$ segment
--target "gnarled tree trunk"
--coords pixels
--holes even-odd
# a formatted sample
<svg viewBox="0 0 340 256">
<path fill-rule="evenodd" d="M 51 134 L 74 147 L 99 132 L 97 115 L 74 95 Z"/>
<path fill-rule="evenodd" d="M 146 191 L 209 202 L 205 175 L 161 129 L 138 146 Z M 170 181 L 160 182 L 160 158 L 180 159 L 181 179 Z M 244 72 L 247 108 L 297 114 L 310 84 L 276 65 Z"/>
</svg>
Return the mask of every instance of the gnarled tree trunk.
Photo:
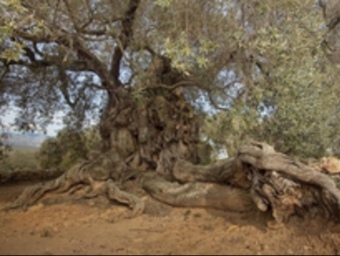
<svg viewBox="0 0 340 256">
<path fill-rule="evenodd" d="M 139 105 L 133 98 L 133 94 L 130 89 L 118 87 L 114 94 L 110 94 L 106 110 L 104 111 L 100 125 L 100 130 L 103 141 L 103 151 L 88 161 L 77 164 L 56 180 L 37 185 L 24 191 L 17 201 L 5 208 L 28 207 L 40 199 L 47 193 L 57 191 L 75 193 L 75 190 L 84 190 L 83 197 L 89 197 L 93 195 L 106 194 L 110 198 L 127 204 L 138 211 L 134 207 L 138 204 L 138 209 L 142 209 L 140 200 L 137 200 L 135 196 L 127 193 L 123 193 L 122 188 L 125 181 L 134 177 L 140 177 L 144 172 L 152 170 L 170 179 L 173 179 L 172 170 L 176 161 L 182 159 L 194 163 L 199 163 L 200 159 L 198 151 L 200 147 L 199 136 L 199 120 L 192 107 L 187 101 L 181 88 L 175 86 L 182 79 L 181 75 L 172 70 L 168 59 L 155 55 L 153 62 L 150 66 L 152 79 L 145 88 L 143 104 Z M 125 199 L 113 195 L 124 194 Z"/>
<path fill-rule="evenodd" d="M 175 102 L 185 102 L 185 98 L 173 99 L 168 99 L 163 95 L 158 95 L 146 100 L 146 104 L 141 108 L 130 99 L 126 99 L 124 103 L 125 107 L 112 109 L 112 114 L 102 123 L 102 130 L 106 129 L 108 131 L 102 132 L 104 139 L 108 145 L 107 148 L 115 148 L 125 163 L 133 168 L 143 171 L 150 169 L 157 169 L 158 172 L 170 173 L 176 158 L 182 158 L 192 162 L 198 163 L 199 160 L 197 151 L 199 143 L 198 138 L 198 120 L 196 119 L 192 108 L 180 109 Z M 178 96 L 169 93 L 170 98 Z"/>
</svg>

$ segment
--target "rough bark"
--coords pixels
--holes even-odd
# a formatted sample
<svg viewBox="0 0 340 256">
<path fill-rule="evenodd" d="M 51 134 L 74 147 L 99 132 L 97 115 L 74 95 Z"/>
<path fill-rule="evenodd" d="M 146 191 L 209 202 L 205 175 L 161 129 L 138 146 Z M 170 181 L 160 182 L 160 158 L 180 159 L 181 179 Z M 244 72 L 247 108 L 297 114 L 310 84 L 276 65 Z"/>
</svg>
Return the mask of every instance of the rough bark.
<svg viewBox="0 0 340 256">
<path fill-rule="evenodd" d="M 246 210 L 252 207 L 241 207 L 248 205 L 248 198 L 252 201 L 260 211 L 271 211 L 274 218 L 277 222 L 286 222 L 293 214 L 304 215 L 309 214 L 310 216 L 321 215 L 339 220 L 339 198 L 340 192 L 331 176 L 318 171 L 299 161 L 286 155 L 276 152 L 274 148 L 264 143 L 253 142 L 240 148 L 237 155 L 233 158 L 222 160 L 208 166 L 194 165 L 183 160 L 178 160 L 173 170 L 174 177 L 184 185 L 177 183 L 170 184 L 162 179 L 144 182 L 145 189 L 154 197 L 168 204 L 182 206 L 195 207 L 205 207 L 229 210 L 233 209 Z M 237 198 L 234 202 L 233 197 Z"/>
<path fill-rule="evenodd" d="M 128 172 L 128 168 L 113 151 L 110 151 L 105 154 L 98 155 L 91 160 L 80 163 L 75 165 L 57 179 L 43 183 L 40 183 L 30 187 L 26 188 L 23 192 L 14 202 L 7 205 L 2 209 L 6 210 L 20 208 L 26 209 L 28 207 L 32 205 L 42 198 L 49 192 L 62 193 L 67 193 L 72 194 L 79 191 L 82 193 L 78 193 L 78 198 L 92 198 L 101 195 L 105 195 L 110 199 L 129 206 L 132 210 L 132 216 L 142 213 L 144 209 L 144 203 L 139 198 L 120 189 L 119 186 L 124 177 L 122 174 Z"/>
<path fill-rule="evenodd" d="M 73 193 L 79 190 L 83 192 L 77 194 L 82 198 L 92 198 L 102 194 L 111 199 L 127 205 L 132 209 L 131 215 L 135 216 L 142 213 L 144 208 L 144 202 L 136 196 L 121 190 L 121 185 L 129 178 L 136 177 L 146 192 L 159 201 L 173 206 L 186 207 L 202 207 L 241 212 L 257 209 L 263 212 L 271 211 L 273 218 L 280 223 L 286 222 L 293 215 L 297 214 L 303 216 L 307 214 L 311 216 L 321 215 L 339 221 L 340 208 L 339 204 L 340 192 L 332 178 L 334 173 L 330 174 L 323 173 L 293 158 L 275 151 L 274 148 L 264 143 L 253 142 L 240 148 L 235 157 L 218 161 L 209 165 L 196 165 L 179 157 L 175 161 L 171 170 L 171 179 L 165 172 L 146 172 L 132 168 L 123 156 L 117 152 L 115 148 L 89 161 L 76 165 L 58 179 L 26 189 L 16 201 L 6 207 L 8 209 L 31 206 L 47 193 L 53 191 Z"/>
<path fill-rule="evenodd" d="M 245 190 L 228 186 L 211 183 L 195 182 L 190 182 L 183 185 L 177 182 L 170 182 L 160 177 L 152 177 L 144 180 L 143 187 L 152 197 L 160 201 L 173 206 L 186 207 L 200 207 L 239 212 L 255 210 L 255 206 L 249 193 Z"/>
<path fill-rule="evenodd" d="M 139 105 L 134 99 L 131 91 L 120 86 L 115 92 L 115 98 L 111 98 L 101 120 L 100 129 L 104 144 L 103 151 L 92 159 L 74 166 L 60 177 L 54 180 L 28 188 L 23 193 L 13 204 L 8 205 L 5 209 L 18 208 L 25 208 L 35 203 L 47 194 L 56 192 L 73 194 L 76 190 L 84 190 L 84 196 L 93 195 L 105 195 L 112 199 L 126 204 L 133 208 L 133 212 L 140 213 L 142 208 L 142 202 L 133 195 L 125 192 L 120 189 L 126 180 L 140 176 L 147 170 L 153 170 L 171 179 L 173 167 L 177 159 L 183 159 L 195 163 L 200 162 L 198 150 L 200 145 L 198 138 L 199 134 L 198 116 L 194 114 L 194 110 L 185 99 L 183 91 L 171 88 L 172 84 L 176 83 L 179 76 L 172 74 L 173 72 L 167 59 L 156 57 L 152 67 L 151 75 L 161 87 L 154 86 L 150 88 L 146 87 L 146 92 L 143 104 Z M 97 185 L 101 189 L 95 189 Z"/>
<path fill-rule="evenodd" d="M 158 172 L 171 176 L 174 163 L 180 158 L 195 163 L 200 162 L 199 149 L 199 119 L 193 108 L 186 100 L 183 92 L 181 88 L 173 88 L 173 85 L 183 78 L 172 69 L 168 59 L 155 55 L 149 69 L 150 77 L 149 86 L 145 86 L 143 94 L 137 96 L 142 98 L 143 103 L 141 105 L 134 97 L 134 92 L 128 89 L 119 88 L 115 93 L 119 100 L 114 103 L 109 102 L 108 107 L 102 118 L 100 129 L 103 140 L 106 144 L 104 150 L 109 150 L 114 147 L 126 164 L 132 168 L 143 171 L 154 169 Z"/>
</svg>

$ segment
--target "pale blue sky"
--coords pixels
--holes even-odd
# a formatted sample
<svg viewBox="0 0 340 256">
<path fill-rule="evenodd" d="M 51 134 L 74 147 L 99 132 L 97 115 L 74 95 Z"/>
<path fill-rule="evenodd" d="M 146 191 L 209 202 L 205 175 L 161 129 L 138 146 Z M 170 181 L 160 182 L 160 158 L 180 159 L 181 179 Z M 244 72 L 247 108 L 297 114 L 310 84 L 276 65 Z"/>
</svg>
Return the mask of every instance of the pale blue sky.
<svg viewBox="0 0 340 256">
<path fill-rule="evenodd" d="M 59 130 L 60 130 L 64 127 L 62 123 L 62 118 L 63 114 L 61 113 L 57 113 L 59 114 L 56 114 L 53 121 L 46 129 L 46 135 L 49 136 L 56 136 Z M 6 111 L 2 117 L 1 118 L 2 123 L 6 126 L 6 129 L 8 129 L 11 131 L 16 131 L 16 128 L 13 126 L 14 120 L 16 116 L 16 111 L 18 111 L 14 108 L 13 110 Z M 38 130 L 34 132 L 36 133 L 40 133 L 42 134 L 43 132 L 39 130 Z"/>
</svg>

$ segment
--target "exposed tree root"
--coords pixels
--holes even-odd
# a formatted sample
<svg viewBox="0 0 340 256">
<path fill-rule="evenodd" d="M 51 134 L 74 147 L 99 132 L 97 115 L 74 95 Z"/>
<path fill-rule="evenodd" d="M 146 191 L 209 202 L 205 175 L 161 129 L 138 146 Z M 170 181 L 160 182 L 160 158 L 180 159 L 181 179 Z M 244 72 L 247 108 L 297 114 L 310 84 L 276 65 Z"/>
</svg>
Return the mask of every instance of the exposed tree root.
<svg viewBox="0 0 340 256">
<path fill-rule="evenodd" d="M 340 221 L 340 192 L 329 174 L 323 173 L 295 159 L 275 151 L 274 148 L 264 143 L 253 142 L 240 148 L 238 154 L 233 158 L 222 160 L 207 166 L 195 165 L 182 159 L 178 159 L 173 166 L 171 178 L 178 181 L 172 182 L 160 176 L 170 177 L 165 173 L 153 171 L 149 172 L 139 172 L 143 187 L 151 196 L 160 201 L 173 206 L 188 207 L 202 207 L 233 211 L 248 211 L 254 209 L 258 209 L 263 212 L 270 211 L 277 222 L 284 223 L 294 214 L 315 216 L 320 215 Z M 25 190 L 16 201 L 6 207 L 6 209 L 25 208 L 35 203 L 47 193 L 54 192 L 73 194 L 77 190 L 82 190 L 81 198 L 91 198 L 101 195 L 106 195 L 109 199 L 114 200 L 126 205 L 132 209 L 131 217 L 142 213 L 144 209 L 144 202 L 136 196 L 121 190 L 117 184 L 123 183 L 125 178 L 131 176 L 127 165 L 118 156 L 115 152 L 111 151 L 98 157 L 91 161 L 76 165 L 56 180 L 33 186 Z"/>
<path fill-rule="evenodd" d="M 172 183 L 162 180 L 144 182 L 144 187 L 153 197 L 161 201 L 175 206 L 200 207 L 208 207 L 226 210 L 243 210 L 249 198 L 261 212 L 271 211 L 275 220 L 281 223 L 287 221 L 289 217 L 295 214 L 303 215 L 310 214 L 311 216 L 320 215 L 338 220 L 340 215 L 340 193 L 334 181 L 327 175 L 283 154 L 276 152 L 274 148 L 264 143 L 253 142 L 240 148 L 236 157 L 219 161 L 209 166 L 194 165 L 184 160 L 177 160 L 173 170 L 173 175 L 179 182 L 187 184 Z M 211 182 L 222 184 L 211 184 Z"/>
<path fill-rule="evenodd" d="M 117 176 L 113 170 L 117 171 L 121 166 L 122 162 L 116 160 L 111 151 L 91 161 L 87 161 L 83 163 L 77 164 L 57 179 L 43 183 L 40 183 L 25 189 L 21 195 L 12 203 L 5 206 L 2 210 L 21 208 L 25 209 L 40 200 L 46 194 L 51 192 L 60 194 L 61 193 L 65 193 L 72 194 L 76 191 L 83 189 L 83 193 L 77 198 L 93 198 L 101 195 L 105 195 L 110 199 L 126 205 L 132 209 L 131 217 L 142 213 L 144 209 L 144 202 L 136 196 L 121 190 L 119 188 L 112 180 L 112 176 Z"/>
<path fill-rule="evenodd" d="M 147 179 L 143 182 L 143 186 L 146 191 L 151 194 L 152 197 L 160 201 L 173 206 L 188 207 L 201 207 L 240 212 L 254 210 L 255 206 L 249 194 L 244 190 L 236 188 L 232 188 L 226 185 L 222 185 L 210 183 L 193 182 L 182 185 L 176 182 L 170 182 L 160 177 Z"/>
<path fill-rule="evenodd" d="M 96 197 L 100 195 L 105 195 L 110 199 L 126 205 L 132 209 L 132 213 L 129 215 L 132 217 L 142 214 L 144 210 L 145 206 L 144 202 L 136 196 L 125 191 L 123 191 L 116 185 L 112 179 L 110 179 L 104 182 L 94 182 L 98 184 L 95 184 L 93 189 L 82 195 L 80 198 L 92 198 Z"/>
</svg>

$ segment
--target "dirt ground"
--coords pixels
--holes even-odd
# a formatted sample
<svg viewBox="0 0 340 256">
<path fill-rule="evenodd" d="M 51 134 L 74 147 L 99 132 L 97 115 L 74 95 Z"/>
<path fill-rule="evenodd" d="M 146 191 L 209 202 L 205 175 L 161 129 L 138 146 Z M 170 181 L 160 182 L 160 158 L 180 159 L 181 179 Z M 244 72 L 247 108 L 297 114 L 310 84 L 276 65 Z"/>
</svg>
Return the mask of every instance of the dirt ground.
<svg viewBox="0 0 340 256">
<path fill-rule="evenodd" d="M 271 220 L 270 216 L 258 213 L 245 214 L 199 209 L 174 208 L 159 203 L 145 196 L 146 208 L 144 215 L 128 220 L 125 215 L 129 211 L 125 206 L 90 200 L 84 201 L 73 201 L 48 203 L 49 200 L 32 207 L 27 211 L 18 210 L 7 212 L 0 212 L 0 254 L 4 255 L 19 254 L 32 255 L 42 255 L 64 254 L 73 255 L 86 254 L 97 255 L 118 254 L 122 255 L 135 254 L 154 255 L 191 254 L 199 255 L 242 254 L 252 255 L 279 254 L 290 255 L 319 254 L 335 255 L 340 254 L 340 225 L 320 219 L 309 220 L 295 217 L 284 227 L 268 227 L 267 223 Z M 0 184 L 0 207 L 17 197 L 29 182 L 23 182 L 12 184 Z"/>
</svg>

